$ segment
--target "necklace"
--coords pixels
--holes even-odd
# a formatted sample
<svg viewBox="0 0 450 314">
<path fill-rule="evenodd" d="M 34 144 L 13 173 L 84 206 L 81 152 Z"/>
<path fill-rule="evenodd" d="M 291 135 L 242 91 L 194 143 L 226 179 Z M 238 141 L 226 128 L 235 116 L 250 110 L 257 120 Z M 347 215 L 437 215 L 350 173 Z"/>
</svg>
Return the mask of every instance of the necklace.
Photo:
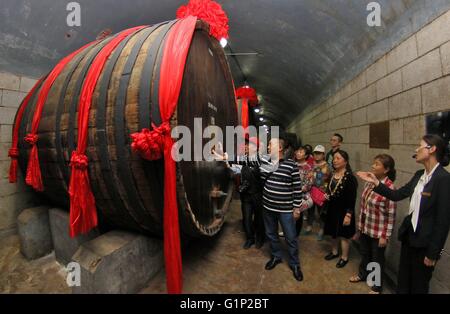
<svg viewBox="0 0 450 314">
<path fill-rule="evenodd" d="M 338 174 L 337 172 L 334 173 L 333 178 L 338 179 L 338 180 L 345 176 L 345 171 L 343 172 Z"/>
<path fill-rule="evenodd" d="M 328 189 L 330 193 L 330 196 L 333 196 L 336 192 L 337 190 L 340 186 L 344 177 L 344 175 L 342 176 L 338 179 L 337 179 L 333 176 L 332 180 L 338 180 L 338 181 L 335 186 L 333 190 L 331 190 L 331 181 L 330 184 L 328 185 Z"/>
</svg>

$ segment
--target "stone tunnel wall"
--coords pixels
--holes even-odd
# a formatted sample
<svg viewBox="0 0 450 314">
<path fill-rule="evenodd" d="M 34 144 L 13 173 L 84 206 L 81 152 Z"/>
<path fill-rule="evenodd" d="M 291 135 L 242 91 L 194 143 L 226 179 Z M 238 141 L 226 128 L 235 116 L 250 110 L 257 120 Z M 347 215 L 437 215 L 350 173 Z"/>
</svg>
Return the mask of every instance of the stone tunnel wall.
<svg viewBox="0 0 450 314">
<path fill-rule="evenodd" d="M 343 149 L 349 152 L 353 170 L 369 170 L 374 156 L 380 153 L 388 153 L 394 157 L 398 173 L 396 186 L 399 187 L 408 182 L 412 175 L 420 168 L 411 157 L 425 130 L 425 116 L 430 113 L 450 110 L 450 10 L 399 44 L 371 65 L 322 103 L 310 105 L 289 127 L 289 131 L 297 133 L 304 143 L 325 145 L 329 149 L 329 138 L 336 131 L 344 136 Z M 399 262 L 400 244 L 396 239 L 398 226 L 408 212 L 408 201 L 401 201 L 398 205 L 395 233 L 387 251 L 387 273 L 396 283 L 396 275 Z M 450 238 L 446 244 L 445 251 L 436 269 L 431 285 L 431 291 L 435 293 L 450 293 Z M 386 150 L 369 148 L 369 123 L 389 121 L 390 127 L 390 149 Z M 360 196 L 363 185 L 360 181 L 359 194 Z"/>
<path fill-rule="evenodd" d="M 11 144 L 12 128 L 16 112 L 22 100 L 35 83 L 36 79 L 23 76 L 18 76 L 11 73 L 4 72 L 0 72 L 0 238 L 9 234 L 16 232 L 16 219 L 18 214 L 24 209 L 36 204 L 36 199 L 34 193 L 24 183 L 23 177 L 19 169 L 18 184 L 10 184 L 8 180 L 10 161 L 8 153 Z"/>
</svg>

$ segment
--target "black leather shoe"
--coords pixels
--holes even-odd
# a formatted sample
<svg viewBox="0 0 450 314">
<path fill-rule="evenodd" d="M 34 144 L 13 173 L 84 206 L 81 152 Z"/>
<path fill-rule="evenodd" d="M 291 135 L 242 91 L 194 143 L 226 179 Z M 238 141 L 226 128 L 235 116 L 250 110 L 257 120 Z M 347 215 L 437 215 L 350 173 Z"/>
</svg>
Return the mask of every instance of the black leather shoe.
<svg viewBox="0 0 450 314">
<path fill-rule="evenodd" d="M 339 257 L 339 254 L 336 254 L 336 255 L 331 252 L 329 254 L 325 256 L 325 260 L 329 261 L 338 257 Z"/>
<path fill-rule="evenodd" d="M 295 267 L 291 267 L 291 269 L 293 273 L 294 278 L 298 281 L 302 281 L 303 279 L 303 274 L 299 266 L 293 266 Z"/>
<path fill-rule="evenodd" d="M 263 241 L 256 241 L 255 248 L 259 249 L 263 247 L 264 243 Z"/>
<path fill-rule="evenodd" d="M 282 260 L 279 258 L 273 257 L 266 263 L 265 268 L 267 270 L 271 270 L 275 268 L 279 263 L 282 263 Z"/>
<path fill-rule="evenodd" d="M 343 258 L 339 259 L 339 260 L 336 265 L 337 268 L 341 268 L 345 267 L 348 262 L 348 259 L 347 261 L 342 259 Z"/>
<path fill-rule="evenodd" d="M 248 240 L 244 243 L 243 247 L 244 249 L 248 249 L 253 245 L 255 244 L 255 241 L 253 240 Z"/>
</svg>

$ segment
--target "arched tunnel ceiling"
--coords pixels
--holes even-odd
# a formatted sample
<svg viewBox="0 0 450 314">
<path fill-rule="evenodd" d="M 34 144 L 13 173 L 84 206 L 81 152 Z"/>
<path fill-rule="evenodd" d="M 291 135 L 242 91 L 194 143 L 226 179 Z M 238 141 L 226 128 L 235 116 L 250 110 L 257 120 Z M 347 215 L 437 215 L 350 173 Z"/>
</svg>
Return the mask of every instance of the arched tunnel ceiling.
<svg viewBox="0 0 450 314">
<path fill-rule="evenodd" d="M 271 122 L 285 127 L 308 105 L 325 96 L 418 29 L 431 20 L 450 8 L 450 0 L 377 0 L 381 7 L 382 27 L 369 27 L 366 22 L 368 0 L 217 0 L 228 14 L 230 22 L 230 44 L 225 52 L 244 53 L 259 53 L 255 55 L 228 56 L 236 86 L 243 84 L 245 79 L 262 96 L 263 115 Z M 48 71 L 61 58 L 97 36 L 103 30 L 109 28 L 114 33 L 128 27 L 173 19 L 177 8 L 188 0 L 126 0 L 77 0 L 81 7 L 81 27 L 69 27 L 66 23 L 66 5 L 71 1 L 53 0 L 2 0 L 0 10 L 0 70 L 37 77 Z"/>
</svg>

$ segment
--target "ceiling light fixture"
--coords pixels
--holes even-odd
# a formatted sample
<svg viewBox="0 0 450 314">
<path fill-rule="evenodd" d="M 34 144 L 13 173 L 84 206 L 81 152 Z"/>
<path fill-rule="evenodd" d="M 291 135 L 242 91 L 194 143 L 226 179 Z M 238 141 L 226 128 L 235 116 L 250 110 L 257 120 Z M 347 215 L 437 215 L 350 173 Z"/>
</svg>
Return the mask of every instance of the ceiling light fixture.
<svg viewBox="0 0 450 314">
<path fill-rule="evenodd" d="M 220 43 L 223 49 L 224 48 L 227 46 L 228 42 L 226 38 L 221 38 Z"/>
</svg>

